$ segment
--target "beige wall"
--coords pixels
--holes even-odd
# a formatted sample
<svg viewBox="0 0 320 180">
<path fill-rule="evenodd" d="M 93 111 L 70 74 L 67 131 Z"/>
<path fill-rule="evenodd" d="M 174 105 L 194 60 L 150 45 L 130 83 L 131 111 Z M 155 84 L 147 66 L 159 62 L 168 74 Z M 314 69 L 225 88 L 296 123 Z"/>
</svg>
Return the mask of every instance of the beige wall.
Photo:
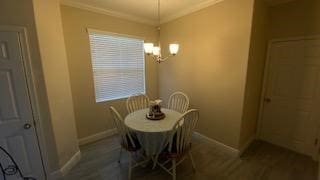
<svg viewBox="0 0 320 180">
<path fill-rule="evenodd" d="M 255 134 L 257 126 L 257 122 L 259 113 L 259 107 L 260 103 L 261 91 L 263 80 L 263 76 L 265 60 L 267 48 L 268 22 L 269 22 L 268 9 L 267 4 L 262 0 L 256 0 L 255 2 L 251 36 L 250 49 L 248 65 L 245 96 L 242 120 L 240 137 L 239 146 L 241 150 L 252 140 L 255 138 Z"/>
<path fill-rule="evenodd" d="M 314 35 L 320 35 L 320 21 L 319 23 L 320 15 L 320 0 L 297 0 L 291 2 L 272 7 L 269 8 L 270 18 L 270 32 L 269 37 L 270 39 L 279 38 L 295 37 L 299 36 Z"/>
<path fill-rule="evenodd" d="M 88 35 L 85 28 L 91 28 L 111 32 L 136 36 L 143 37 L 148 41 L 156 42 L 157 38 L 157 32 L 155 27 L 150 26 L 123 20 L 109 16 L 95 13 L 66 6 L 62 6 L 62 17 L 67 50 L 71 84 L 74 105 L 78 136 L 79 139 L 105 131 L 113 127 L 108 107 L 111 106 L 115 106 L 123 116 L 127 114 L 125 107 L 125 99 L 99 103 L 95 102 L 94 86 L 89 43 Z M 146 81 L 147 93 L 151 98 L 155 98 L 158 96 L 157 75 L 157 64 L 152 59 L 146 59 Z"/>
<path fill-rule="evenodd" d="M 199 132 L 209 137 L 235 148 L 238 148 L 243 103 L 248 59 L 252 17 L 253 11 L 253 0 L 226 0 L 222 2 L 199 11 L 162 25 L 160 37 L 163 47 L 167 47 L 168 43 L 173 42 L 179 42 L 181 49 L 178 55 L 159 65 L 159 85 L 160 95 L 162 99 L 167 100 L 171 93 L 178 90 L 187 93 L 190 97 L 191 107 L 200 109 L 200 119 L 198 127 Z"/>
<path fill-rule="evenodd" d="M 8 25 L 25 27 L 27 30 L 28 39 L 30 50 L 30 57 L 33 71 L 35 87 L 38 103 L 39 103 L 40 123 L 39 127 L 42 127 L 44 137 L 41 138 L 44 146 L 42 147 L 43 153 L 47 154 L 46 160 L 48 163 L 49 172 L 53 171 L 58 169 L 59 167 L 56 149 L 55 142 L 52 129 L 50 115 L 48 105 L 48 101 L 44 82 L 39 49 L 37 39 L 36 29 L 35 25 L 32 1 L 10 0 L 0 0 L 0 25 Z"/>
<path fill-rule="evenodd" d="M 74 113 L 71 91 L 66 53 L 61 20 L 59 0 L 52 0 L 48 1 L 38 0 L 33 0 L 36 25 L 41 58 L 49 105 L 51 115 L 52 125 L 58 153 L 60 167 L 66 163 L 75 153 L 79 151 L 76 132 Z"/>
</svg>

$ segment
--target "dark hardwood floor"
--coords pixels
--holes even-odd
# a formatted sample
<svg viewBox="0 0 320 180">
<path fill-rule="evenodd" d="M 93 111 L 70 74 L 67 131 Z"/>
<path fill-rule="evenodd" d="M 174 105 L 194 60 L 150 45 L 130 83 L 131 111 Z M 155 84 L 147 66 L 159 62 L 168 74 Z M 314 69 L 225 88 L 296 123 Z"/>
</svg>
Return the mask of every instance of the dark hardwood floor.
<svg viewBox="0 0 320 180">
<path fill-rule="evenodd" d="M 317 180 L 318 167 L 317 163 L 310 158 L 300 154 L 260 141 L 255 141 L 247 150 L 241 158 L 232 156 L 222 149 L 205 140 L 195 135 L 193 142 L 193 155 L 197 168 L 197 172 L 193 173 L 190 160 L 186 159 L 177 169 L 177 179 L 196 180 Z M 87 145 L 81 147 L 82 159 L 62 180 L 118 180 L 127 179 L 128 166 L 126 153 L 122 153 L 121 164 L 118 163 L 119 151 L 120 147 L 116 135 L 109 138 Z M 151 164 L 146 167 L 138 167 L 132 171 L 132 179 L 143 180 L 164 180 L 171 179 L 171 176 L 169 175 L 159 167 L 152 171 Z"/>
</svg>

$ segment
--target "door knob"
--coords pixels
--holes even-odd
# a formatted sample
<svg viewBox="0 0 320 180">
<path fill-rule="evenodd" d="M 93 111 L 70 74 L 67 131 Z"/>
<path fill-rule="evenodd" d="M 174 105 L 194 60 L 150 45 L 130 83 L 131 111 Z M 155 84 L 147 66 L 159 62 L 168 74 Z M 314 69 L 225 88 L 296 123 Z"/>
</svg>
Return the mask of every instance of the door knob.
<svg viewBox="0 0 320 180">
<path fill-rule="evenodd" d="M 24 125 L 24 129 L 30 129 L 31 128 L 31 124 L 27 123 L 25 124 Z"/>
<path fill-rule="evenodd" d="M 271 98 L 264 98 L 264 100 L 266 103 L 270 103 L 271 102 Z"/>
</svg>

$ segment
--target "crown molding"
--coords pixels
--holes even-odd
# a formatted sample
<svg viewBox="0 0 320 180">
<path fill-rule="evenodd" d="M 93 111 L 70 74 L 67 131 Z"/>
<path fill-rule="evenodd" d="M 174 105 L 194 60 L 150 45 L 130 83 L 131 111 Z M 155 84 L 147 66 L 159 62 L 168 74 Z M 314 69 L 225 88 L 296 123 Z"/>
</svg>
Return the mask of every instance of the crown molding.
<svg viewBox="0 0 320 180">
<path fill-rule="evenodd" d="M 290 3 L 288 2 L 296 1 L 294 0 L 284 0 L 272 1 L 268 0 L 270 1 L 267 0 L 266 1 L 269 5 L 269 6 L 273 7 L 271 6 L 277 6 L 283 4 Z"/>
<path fill-rule="evenodd" d="M 161 24 L 164 23 L 174 20 L 181 17 L 192 13 L 200 10 L 210 6 L 214 5 L 223 1 L 225 0 L 207 0 L 203 2 L 192 6 L 185 9 L 179 10 L 175 13 L 165 16 L 161 18 Z"/>
<path fill-rule="evenodd" d="M 102 8 L 82 3 L 74 1 L 75 0 L 61 0 L 61 4 L 67 6 L 69 6 L 89 11 L 93 12 L 107 15 L 115 17 L 132 21 L 136 22 L 150 25 L 155 26 L 159 25 L 159 22 L 146 18 L 140 17 L 130 14 L 117 11 L 109 9 Z M 176 12 L 172 14 L 162 17 L 161 18 L 161 24 L 164 23 L 174 20 L 181 17 L 192 13 L 221 2 L 225 0 L 207 0 L 203 2 L 192 6 L 185 9 L 179 10 Z"/>
<path fill-rule="evenodd" d="M 78 2 L 76 2 L 72 0 L 61 0 L 60 4 L 67 6 L 73 7 L 89 11 L 96 13 L 103 14 L 119 18 L 127 20 L 145 24 L 155 26 L 159 24 L 157 21 L 149 20 L 151 19 L 139 17 L 131 14 L 119 12 L 120 11 L 116 11 L 109 9 L 102 8 Z"/>
</svg>

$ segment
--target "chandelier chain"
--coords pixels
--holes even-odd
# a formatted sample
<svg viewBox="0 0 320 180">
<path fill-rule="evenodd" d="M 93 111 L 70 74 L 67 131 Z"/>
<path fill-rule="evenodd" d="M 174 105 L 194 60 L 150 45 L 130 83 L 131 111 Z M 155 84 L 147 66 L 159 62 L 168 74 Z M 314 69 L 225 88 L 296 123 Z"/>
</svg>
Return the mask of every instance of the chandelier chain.
<svg viewBox="0 0 320 180">
<path fill-rule="evenodd" d="M 157 2 L 158 8 L 158 33 L 159 37 L 158 42 L 158 46 L 154 46 L 154 44 L 152 43 L 145 43 L 144 46 L 145 53 L 150 56 L 154 59 L 159 63 L 160 63 L 166 60 L 170 57 L 175 56 L 178 52 L 179 48 L 179 44 L 170 44 L 169 47 L 170 55 L 166 56 L 167 57 L 162 57 L 161 51 L 160 34 L 161 15 L 160 6 L 161 8 L 160 0 L 158 0 L 158 4 Z"/>
<path fill-rule="evenodd" d="M 160 0 L 158 0 L 158 16 L 159 26 L 159 30 L 160 28 L 160 22 L 161 24 L 160 17 Z"/>
</svg>

